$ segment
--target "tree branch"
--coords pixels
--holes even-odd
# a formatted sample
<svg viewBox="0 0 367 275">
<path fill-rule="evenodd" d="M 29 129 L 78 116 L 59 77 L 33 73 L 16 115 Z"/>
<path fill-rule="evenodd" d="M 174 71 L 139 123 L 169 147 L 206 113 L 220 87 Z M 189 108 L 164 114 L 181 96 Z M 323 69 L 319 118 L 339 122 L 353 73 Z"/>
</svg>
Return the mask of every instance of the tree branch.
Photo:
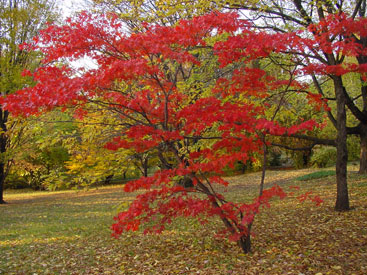
<svg viewBox="0 0 367 275">
<path fill-rule="evenodd" d="M 284 135 L 284 137 L 291 137 L 306 140 L 314 142 L 316 146 L 316 144 L 323 145 L 336 146 L 336 141 L 331 139 L 324 139 L 310 136 L 298 134 L 293 134 L 295 135 L 289 135 L 291 136 Z"/>
</svg>

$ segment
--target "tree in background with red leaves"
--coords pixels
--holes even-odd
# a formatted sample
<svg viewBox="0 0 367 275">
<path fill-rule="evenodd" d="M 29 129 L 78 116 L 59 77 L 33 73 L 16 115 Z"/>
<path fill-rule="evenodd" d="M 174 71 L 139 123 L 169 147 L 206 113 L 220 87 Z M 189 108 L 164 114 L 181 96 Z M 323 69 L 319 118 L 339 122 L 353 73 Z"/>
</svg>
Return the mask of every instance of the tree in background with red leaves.
<svg viewBox="0 0 367 275">
<path fill-rule="evenodd" d="M 289 45 L 283 34 L 292 34 L 293 46 L 288 48 L 285 52 L 294 58 L 291 66 L 297 66 L 309 79 L 317 93 L 310 96 L 323 101 L 335 109 L 326 109 L 327 117 L 338 133 L 335 142 L 337 149 L 336 171 L 337 195 L 335 210 L 340 211 L 350 210 L 347 181 L 347 164 L 348 152 L 346 142 L 346 135 L 357 135 L 360 139 L 360 168 L 359 173 L 367 173 L 367 86 L 366 82 L 367 62 L 366 48 L 367 44 L 367 0 L 342 1 L 330 0 L 252 1 L 243 1 L 214 1 L 218 6 L 242 11 L 251 22 L 260 30 L 267 30 L 278 35 L 279 39 L 284 39 L 285 44 Z M 352 118 L 353 122 L 346 124 L 346 116 Z M 353 85 L 348 84 L 349 77 L 354 77 Z M 285 64 L 281 62 L 274 62 L 281 67 Z M 195 1 L 197 7 L 201 5 L 200 0 Z"/>
<path fill-rule="evenodd" d="M 161 169 L 150 176 L 129 182 L 124 187 L 126 192 L 146 190 L 137 196 L 129 209 L 118 214 L 112 227 L 115 237 L 129 230 L 138 230 L 143 223 L 146 232 L 161 232 L 165 225 L 177 217 L 194 217 L 205 223 L 208 217 L 216 216 L 223 221 L 224 229 L 220 233 L 237 242 L 246 254 L 251 249 L 250 232 L 255 215 L 264 207 L 269 206 L 270 199 L 275 196 L 283 198 L 287 195 L 279 186 L 260 191 L 260 195 L 250 203 L 227 201 L 223 195 L 216 191 L 218 186 L 228 186 L 228 182 L 221 177 L 226 166 L 232 166 L 239 161 L 246 163 L 254 152 L 261 152 L 265 135 L 287 136 L 310 131 L 317 126 L 315 120 L 305 121 L 288 128 L 282 126 L 273 119 L 266 119 L 262 99 L 269 97 L 272 93 L 291 88 L 299 91 L 308 89 L 307 85 L 292 78 L 280 80 L 268 75 L 264 70 L 250 66 L 252 61 L 285 51 L 291 47 L 302 47 L 306 42 L 296 34 L 287 34 L 282 37 L 254 30 L 247 21 L 239 19 L 236 13 L 213 13 L 189 20 L 184 20 L 174 27 L 164 27 L 156 25 L 146 25 L 147 31 L 143 33 L 126 35 L 118 18 L 112 14 L 104 16 L 82 12 L 77 18 L 68 20 L 66 25 L 61 26 L 51 25 L 34 39 L 34 43 L 25 45 L 23 49 L 43 51 L 43 66 L 32 74 L 37 84 L 2 99 L 3 106 L 13 113 L 26 116 L 44 112 L 56 107 L 75 108 L 76 116 L 88 116 L 88 104 L 96 104 L 112 115 L 119 118 L 119 127 L 124 127 L 119 135 L 106 144 L 107 149 L 133 148 L 135 152 L 154 154 L 159 160 Z M 87 57 L 96 63 L 95 69 L 72 68 L 67 61 L 75 61 Z M 325 107 L 323 100 L 315 100 L 321 109 Z M 319 202 L 319 198 L 307 194 L 307 198 Z M 209 80 L 204 83 L 202 76 Z"/>
</svg>

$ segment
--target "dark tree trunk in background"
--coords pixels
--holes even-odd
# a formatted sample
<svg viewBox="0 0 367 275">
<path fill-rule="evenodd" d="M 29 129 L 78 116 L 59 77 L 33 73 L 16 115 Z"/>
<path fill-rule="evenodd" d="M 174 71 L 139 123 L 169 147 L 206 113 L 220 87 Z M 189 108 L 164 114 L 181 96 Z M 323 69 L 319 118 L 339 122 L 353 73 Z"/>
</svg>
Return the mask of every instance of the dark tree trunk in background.
<svg viewBox="0 0 367 275">
<path fill-rule="evenodd" d="M 303 152 L 303 167 L 308 167 L 310 162 L 312 151 L 313 150 L 307 150 Z"/>
<path fill-rule="evenodd" d="M 6 174 L 6 165 L 4 160 L 3 155 L 6 151 L 7 145 L 7 138 L 5 134 L 7 129 L 6 127 L 6 123 L 8 119 L 8 115 L 9 115 L 8 111 L 3 111 L 2 107 L 1 109 L 0 107 L 0 125 L 2 133 L 0 135 L 0 154 L 1 152 L 0 161 L 0 204 L 4 204 L 5 202 L 3 196 L 5 182 Z"/>
<path fill-rule="evenodd" d="M 112 175 L 108 175 L 106 178 L 105 177 L 104 184 L 108 185 L 111 184 L 112 179 L 113 179 L 114 174 L 110 174 Z"/>
<path fill-rule="evenodd" d="M 148 167 L 149 169 L 148 162 L 148 158 L 144 158 L 142 165 L 143 165 L 143 171 L 144 177 L 148 177 Z"/>
<path fill-rule="evenodd" d="M 367 172 L 367 125 L 362 125 L 361 123 L 360 128 L 360 164 L 359 173 L 362 174 L 366 174 Z"/>
<path fill-rule="evenodd" d="M 0 204 L 2 204 L 6 203 L 3 198 L 4 185 L 5 181 L 5 173 L 4 164 L 0 162 Z"/>
<path fill-rule="evenodd" d="M 347 181 L 347 161 L 348 157 L 347 146 L 347 138 L 346 115 L 346 109 L 345 107 L 346 101 L 343 90 L 344 89 L 342 85 L 341 78 L 335 78 L 334 80 L 337 108 L 337 151 L 336 170 L 337 192 L 337 197 L 335 206 L 335 210 L 340 211 L 345 211 L 350 209 L 349 205 L 349 201 Z"/>
</svg>

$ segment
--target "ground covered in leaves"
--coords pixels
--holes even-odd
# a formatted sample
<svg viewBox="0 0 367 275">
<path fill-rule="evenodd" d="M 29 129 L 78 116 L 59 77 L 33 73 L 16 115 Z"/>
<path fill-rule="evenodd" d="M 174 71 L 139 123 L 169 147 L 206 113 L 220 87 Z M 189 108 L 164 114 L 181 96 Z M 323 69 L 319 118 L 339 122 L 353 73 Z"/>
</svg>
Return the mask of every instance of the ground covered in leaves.
<svg viewBox="0 0 367 275">
<path fill-rule="evenodd" d="M 0 274 L 253 274 L 367 274 L 367 176 L 358 175 L 355 171 L 356 167 L 351 165 L 349 175 L 350 200 L 353 211 L 339 213 L 333 211 L 336 189 L 334 175 L 322 178 L 305 181 L 296 181 L 298 177 L 317 171 L 314 168 L 294 171 L 269 171 L 267 181 L 269 186 L 275 182 L 287 190 L 294 185 L 300 186 L 300 190 L 286 199 L 273 201 L 271 208 L 265 210 L 257 216 L 254 225 L 253 252 L 247 255 L 243 254 L 235 243 L 212 237 L 219 223 L 214 222 L 203 227 L 194 220 L 179 220 L 160 235 L 143 235 L 138 232 L 123 235 L 119 240 L 111 238 L 110 227 L 113 215 L 117 213 L 119 204 L 124 203 L 122 208 L 133 199 L 133 195 L 123 193 L 122 186 L 104 187 L 97 190 L 58 192 L 54 193 L 40 192 L 17 193 L 8 191 L 4 197 L 10 204 L 0 205 Z M 225 195 L 236 200 L 248 200 L 256 195 L 261 174 L 255 173 L 229 178 L 231 185 Z M 307 190 L 322 197 L 324 203 L 318 207 L 312 202 L 299 203 L 296 197 Z"/>
</svg>

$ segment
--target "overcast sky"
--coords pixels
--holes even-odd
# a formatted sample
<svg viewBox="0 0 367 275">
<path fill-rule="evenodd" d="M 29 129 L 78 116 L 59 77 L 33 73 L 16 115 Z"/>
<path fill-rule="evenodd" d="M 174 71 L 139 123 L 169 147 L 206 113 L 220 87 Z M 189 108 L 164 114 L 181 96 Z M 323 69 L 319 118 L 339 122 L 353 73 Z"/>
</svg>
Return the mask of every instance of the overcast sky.
<svg viewBox="0 0 367 275">
<path fill-rule="evenodd" d="M 74 12 L 82 10 L 87 6 L 87 0 L 57 0 L 59 6 L 62 12 L 64 17 L 68 17 L 72 15 Z"/>
</svg>

